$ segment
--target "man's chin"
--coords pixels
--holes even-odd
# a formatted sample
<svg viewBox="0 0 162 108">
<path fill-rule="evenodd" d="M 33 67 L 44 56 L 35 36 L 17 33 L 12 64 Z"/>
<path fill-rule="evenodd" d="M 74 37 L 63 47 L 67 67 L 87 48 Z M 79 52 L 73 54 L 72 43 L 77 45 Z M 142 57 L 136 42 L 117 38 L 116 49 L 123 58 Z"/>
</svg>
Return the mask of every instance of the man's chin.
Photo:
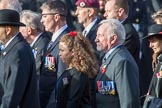
<svg viewBox="0 0 162 108">
<path fill-rule="evenodd" d="M 99 47 L 97 47 L 97 51 L 103 51 L 103 49 Z"/>
</svg>

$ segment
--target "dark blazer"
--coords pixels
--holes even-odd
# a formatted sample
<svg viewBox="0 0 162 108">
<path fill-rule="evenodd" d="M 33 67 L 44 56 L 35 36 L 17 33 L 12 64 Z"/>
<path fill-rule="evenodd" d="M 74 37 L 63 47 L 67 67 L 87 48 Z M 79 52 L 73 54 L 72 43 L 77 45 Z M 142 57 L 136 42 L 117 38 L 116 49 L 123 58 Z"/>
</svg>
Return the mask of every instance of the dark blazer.
<svg viewBox="0 0 162 108">
<path fill-rule="evenodd" d="M 45 67 L 45 57 L 43 60 L 43 64 L 42 66 L 39 84 L 39 94 L 40 98 L 41 108 L 45 108 L 49 100 L 51 93 L 54 89 L 56 83 L 57 77 L 59 77 L 64 71 L 66 67 L 66 66 L 62 61 L 59 56 L 59 41 L 62 36 L 70 31 L 70 29 L 68 28 L 66 29 L 65 29 L 55 41 L 56 42 L 53 42 L 51 46 L 47 49 L 46 56 L 47 58 L 47 56 L 54 57 L 54 67 L 51 71 L 48 67 Z"/>
<path fill-rule="evenodd" d="M 31 47 L 29 45 L 20 33 L 17 35 L 16 35 L 6 48 L 2 51 L 2 55 L 0 59 L 0 92 L 2 93 L 0 97 L 1 101 L 1 103 L 0 107 L 3 108 L 39 108 L 39 101 L 37 88 L 36 83 L 36 70 L 35 61 L 33 56 Z"/>
<path fill-rule="evenodd" d="M 100 21 L 101 20 L 97 19 L 96 23 L 95 23 L 86 36 L 86 37 L 91 43 L 94 49 L 96 50 L 96 46 L 97 46 L 95 42 L 96 35 L 97 33 L 98 25 Z"/>
<path fill-rule="evenodd" d="M 94 49 L 96 57 L 98 61 L 99 65 L 101 65 L 102 57 L 102 53 L 98 51 L 97 50 L 97 46 L 95 40 L 97 33 L 98 28 L 98 24 L 99 24 L 101 20 L 100 20 L 98 17 L 96 22 L 90 30 L 86 36 L 87 39 L 91 42 L 92 46 Z"/>
<path fill-rule="evenodd" d="M 123 23 L 122 23 L 125 29 L 126 33 L 126 39 L 123 45 L 125 46 L 132 55 L 134 58 L 137 64 L 139 65 L 139 59 L 140 47 L 140 43 L 139 36 L 137 32 L 133 26 L 128 20 L 127 18 Z"/>
<path fill-rule="evenodd" d="M 130 54 L 123 46 L 120 46 L 112 52 L 108 58 L 105 63 L 103 63 L 101 67 L 102 71 L 104 71 L 106 72 L 102 74 L 100 71 L 96 79 L 97 83 L 96 103 L 96 107 L 99 108 L 139 108 L 139 86 L 138 69 L 137 65 L 133 58 Z M 102 82 L 103 81 L 110 81 L 114 82 L 113 86 L 111 85 L 107 87 L 110 87 L 115 88 L 115 94 L 101 94 L 103 93 L 99 91 L 99 86 L 98 82 Z M 104 91 L 105 89 L 103 84 L 103 86 L 102 85 Z"/>
<path fill-rule="evenodd" d="M 36 67 L 37 75 L 40 75 L 40 67 L 42 62 L 43 56 L 44 56 L 47 49 L 47 46 L 51 38 L 50 38 L 46 32 L 42 32 L 42 33 L 33 45 L 32 48 L 32 49 L 36 51 L 36 58 L 35 59 L 36 63 Z"/>
<path fill-rule="evenodd" d="M 89 80 L 88 76 L 80 72 L 78 72 L 75 68 L 71 68 L 73 69 L 66 70 L 61 76 L 58 80 L 56 86 L 56 108 L 91 108 L 90 105 L 90 87 Z"/>
</svg>

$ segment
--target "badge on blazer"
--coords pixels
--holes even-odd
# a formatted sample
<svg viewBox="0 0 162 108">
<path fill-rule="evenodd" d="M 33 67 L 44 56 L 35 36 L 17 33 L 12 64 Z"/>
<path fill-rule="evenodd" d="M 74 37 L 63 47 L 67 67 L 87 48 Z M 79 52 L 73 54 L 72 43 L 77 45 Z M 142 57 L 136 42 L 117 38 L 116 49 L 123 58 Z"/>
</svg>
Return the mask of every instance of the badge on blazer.
<svg viewBox="0 0 162 108">
<path fill-rule="evenodd" d="M 103 65 L 101 68 L 101 72 L 103 75 L 106 71 L 106 69 L 107 65 Z"/>
<path fill-rule="evenodd" d="M 105 95 L 115 95 L 116 94 L 115 83 L 114 81 L 97 81 L 98 92 Z"/>
<path fill-rule="evenodd" d="M 53 56 L 47 55 L 45 58 L 45 67 L 49 69 L 47 70 L 51 70 L 51 71 L 55 69 L 55 58 Z"/>
<path fill-rule="evenodd" d="M 36 59 L 38 51 L 38 48 L 33 48 L 35 49 L 32 49 L 33 54 L 35 59 Z"/>
<path fill-rule="evenodd" d="M 63 83 L 63 85 L 65 85 L 69 83 L 67 77 L 66 77 L 62 79 Z"/>
</svg>

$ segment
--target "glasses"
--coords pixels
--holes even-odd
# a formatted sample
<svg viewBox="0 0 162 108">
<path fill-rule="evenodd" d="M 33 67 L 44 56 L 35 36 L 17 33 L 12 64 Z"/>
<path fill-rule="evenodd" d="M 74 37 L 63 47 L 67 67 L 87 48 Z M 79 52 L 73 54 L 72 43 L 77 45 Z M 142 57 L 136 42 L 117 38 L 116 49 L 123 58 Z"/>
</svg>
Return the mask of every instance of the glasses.
<svg viewBox="0 0 162 108">
<path fill-rule="evenodd" d="M 54 15 L 59 14 L 61 16 L 66 16 L 58 13 L 44 13 L 40 15 L 43 15 L 41 16 L 46 15 Z"/>
</svg>

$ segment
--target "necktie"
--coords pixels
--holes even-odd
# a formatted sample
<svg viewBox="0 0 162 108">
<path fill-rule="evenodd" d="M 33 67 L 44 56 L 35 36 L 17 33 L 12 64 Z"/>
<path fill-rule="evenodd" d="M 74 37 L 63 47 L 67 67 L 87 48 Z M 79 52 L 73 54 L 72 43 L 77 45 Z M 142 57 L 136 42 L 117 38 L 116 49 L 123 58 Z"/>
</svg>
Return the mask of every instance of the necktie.
<svg viewBox="0 0 162 108">
<path fill-rule="evenodd" d="M 52 46 L 53 42 L 54 41 L 50 41 L 48 45 L 47 50 Z"/>
<path fill-rule="evenodd" d="M 0 45 L 0 57 L 2 54 L 2 50 L 4 50 L 5 46 L 4 45 Z"/>
<path fill-rule="evenodd" d="M 102 65 L 104 62 L 105 64 L 106 58 L 105 56 L 102 60 Z"/>
<path fill-rule="evenodd" d="M 86 36 L 87 32 L 85 29 L 83 32 L 83 36 Z"/>
</svg>

